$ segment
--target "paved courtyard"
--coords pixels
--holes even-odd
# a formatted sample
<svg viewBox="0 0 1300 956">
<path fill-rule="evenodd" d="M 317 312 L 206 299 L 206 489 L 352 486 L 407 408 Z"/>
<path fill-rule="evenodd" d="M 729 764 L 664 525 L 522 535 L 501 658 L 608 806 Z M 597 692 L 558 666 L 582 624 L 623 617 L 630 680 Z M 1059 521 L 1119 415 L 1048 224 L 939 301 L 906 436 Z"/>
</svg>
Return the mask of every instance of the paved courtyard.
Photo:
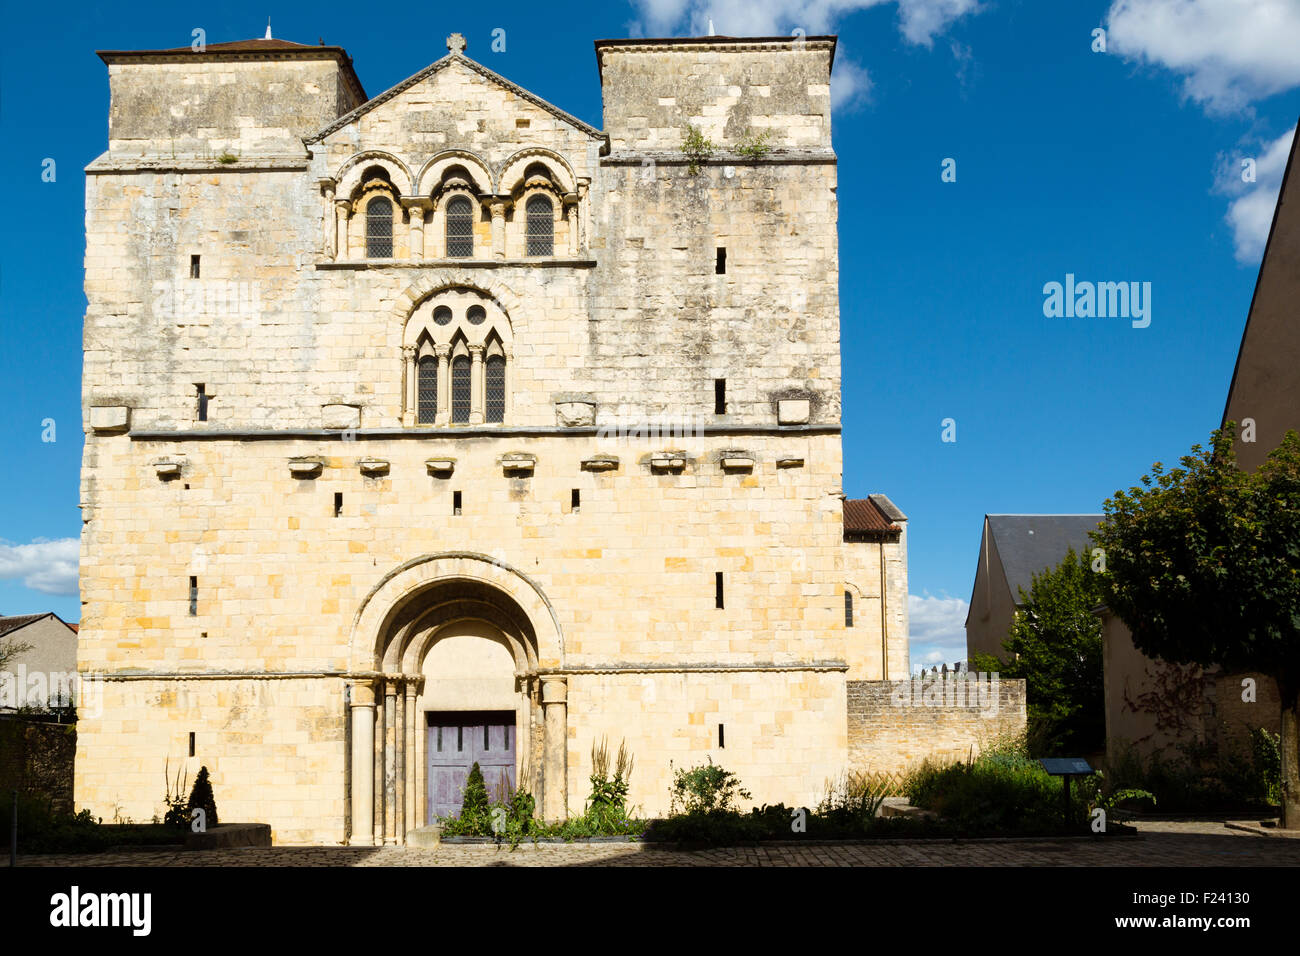
<svg viewBox="0 0 1300 956">
<path fill-rule="evenodd" d="M 1141 837 L 1110 841 L 934 841 L 828 845 L 774 845 L 682 852 L 634 844 L 565 845 L 521 845 L 517 850 L 481 845 L 442 846 L 437 848 L 284 847 L 207 851 L 159 850 L 83 855 L 50 855 L 21 857 L 22 866 L 425 866 L 776 866 L 799 867 L 842 866 L 1190 866 L 1300 866 L 1300 840 L 1265 836 L 1225 828 L 1222 821 L 1146 821 L 1138 824 Z"/>
</svg>

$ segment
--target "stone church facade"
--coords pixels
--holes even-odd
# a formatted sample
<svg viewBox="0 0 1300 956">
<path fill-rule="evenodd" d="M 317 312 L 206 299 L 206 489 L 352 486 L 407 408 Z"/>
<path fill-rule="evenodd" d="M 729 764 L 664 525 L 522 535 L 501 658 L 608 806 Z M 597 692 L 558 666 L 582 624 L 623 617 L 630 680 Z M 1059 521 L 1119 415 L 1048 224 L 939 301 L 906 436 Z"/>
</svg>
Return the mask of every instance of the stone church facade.
<svg viewBox="0 0 1300 956">
<path fill-rule="evenodd" d="M 712 760 L 737 773 L 759 802 L 813 803 L 849 762 L 848 686 L 908 675 L 906 519 L 883 494 L 846 503 L 842 483 L 836 184 L 829 93 L 834 37 L 598 41 L 604 129 L 591 127 L 472 60 L 456 33 L 445 56 L 383 94 L 368 98 L 343 49 L 267 39 L 176 50 L 103 52 L 112 92 L 108 150 L 87 167 L 81 672 L 104 677 L 103 713 L 80 722 L 75 787 L 78 807 L 145 820 L 162 809 L 166 770 L 210 768 L 222 819 L 271 822 L 277 842 L 394 843 L 455 804 L 471 759 L 495 782 L 528 785 L 549 820 L 582 811 L 594 742 L 625 743 L 636 759 L 630 800 L 646 815 L 666 811 L 672 770 Z M 690 123 L 718 146 L 693 165 L 680 149 Z"/>
</svg>

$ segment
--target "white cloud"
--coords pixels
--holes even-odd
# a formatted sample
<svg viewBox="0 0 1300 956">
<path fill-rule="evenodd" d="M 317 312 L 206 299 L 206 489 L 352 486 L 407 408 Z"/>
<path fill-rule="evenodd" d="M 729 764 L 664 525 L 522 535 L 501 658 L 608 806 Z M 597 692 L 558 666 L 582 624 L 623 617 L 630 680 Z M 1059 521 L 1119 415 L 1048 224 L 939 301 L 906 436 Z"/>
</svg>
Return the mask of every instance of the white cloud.
<svg viewBox="0 0 1300 956">
<path fill-rule="evenodd" d="M 1293 0 L 1114 0 L 1106 16 L 1108 51 L 1136 61 L 1162 67 L 1183 77 L 1184 94 L 1211 112 L 1222 113 L 1247 109 L 1251 102 L 1300 85 L 1300 4 Z"/>
<path fill-rule="evenodd" d="M 1243 264 L 1257 264 L 1263 255 L 1296 128 L 1294 127 L 1264 147 L 1255 159 L 1255 183 L 1242 183 L 1241 157 L 1221 158 L 1220 190 L 1237 196 L 1230 204 L 1225 217 L 1233 232 L 1236 259 Z"/>
<path fill-rule="evenodd" d="M 837 112 L 845 112 L 857 105 L 869 101 L 872 82 L 866 69 L 845 58 L 840 58 L 831 76 L 831 99 L 832 109 Z"/>
<path fill-rule="evenodd" d="M 966 639 L 964 626 L 969 607 L 966 601 L 956 598 L 909 595 L 909 643 L 910 657 L 914 666 L 952 664 L 966 658 Z"/>
<path fill-rule="evenodd" d="M 830 31 L 838 19 L 861 10 L 897 2 L 900 31 L 909 42 L 927 47 L 957 19 L 981 11 L 981 0 L 634 0 L 639 16 L 638 26 L 648 35 L 672 35 L 674 31 L 685 31 L 692 35 L 706 35 L 710 19 L 717 34 L 737 36 L 764 36 L 785 35 L 797 27 L 812 35 Z"/>
<path fill-rule="evenodd" d="M 858 11 L 897 2 L 900 33 L 912 44 L 931 48 L 934 39 L 961 17 L 981 11 L 981 0 L 634 0 L 640 18 L 630 26 L 633 35 L 658 36 L 685 35 L 706 36 L 711 21 L 716 34 L 736 36 L 785 36 L 797 29 L 810 36 L 832 32 L 838 19 Z M 867 69 L 847 58 L 842 48 L 837 53 L 832 78 L 832 107 L 843 112 L 868 101 L 872 85 Z M 969 67 L 959 63 L 963 72 Z"/>
<path fill-rule="evenodd" d="M 27 587 L 43 593 L 55 595 L 78 595 L 78 573 L 80 542 L 75 538 L 48 540 L 39 538 L 28 544 L 17 545 L 0 540 L 0 579 L 18 579 Z"/>
</svg>

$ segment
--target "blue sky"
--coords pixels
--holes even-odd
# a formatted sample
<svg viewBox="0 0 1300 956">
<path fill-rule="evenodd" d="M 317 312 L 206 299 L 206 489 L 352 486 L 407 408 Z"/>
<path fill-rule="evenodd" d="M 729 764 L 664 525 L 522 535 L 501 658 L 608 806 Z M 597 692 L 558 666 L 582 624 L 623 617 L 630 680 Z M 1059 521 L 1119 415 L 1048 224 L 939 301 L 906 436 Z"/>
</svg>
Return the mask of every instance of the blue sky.
<svg viewBox="0 0 1300 956">
<path fill-rule="evenodd" d="M 0 614 L 53 610 L 70 621 L 80 618 L 75 579 L 79 471 L 84 166 L 106 148 L 108 84 L 95 50 L 186 46 L 199 26 L 210 43 L 261 36 L 269 14 L 276 37 L 345 46 L 371 96 L 442 56 L 447 33 L 464 32 L 471 56 L 596 126 L 602 126 L 593 39 L 645 35 L 724 34 L 838 33 L 832 132 L 839 162 L 845 492 L 854 497 L 884 491 L 909 515 L 913 664 L 964 657 L 964 620 L 985 512 L 1097 512 L 1108 495 L 1135 482 L 1153 461 L 1175 460 L 1219 422 L 1300 100 L 1300 0 L 721 0 L 640 0 L 628 3 L 497 4 L 450 13 L 429 4 L 414 17 L 358 16 L 354 3 L 135 3 L 123 14 L 89 2 L 10 5 L 0 66 L 0 168 L 11 189 L 0 266 Z M 1043 286 L 1069 274 L 1083 280 L 1150 283 L 1150 325 L 1136 329 L 1128 319 L 1045 317 Z M 492 30 L 506 30 L 506 51 L 490 52 Z M 1242 182 L 1241 160 L 1255 160 L 1255 182 Z M 942 181 L 944 159 L 955 160 L 956 182 Z M 956 442 L 941 441 L 947 418 L 956 422 Z"/>
</svg>

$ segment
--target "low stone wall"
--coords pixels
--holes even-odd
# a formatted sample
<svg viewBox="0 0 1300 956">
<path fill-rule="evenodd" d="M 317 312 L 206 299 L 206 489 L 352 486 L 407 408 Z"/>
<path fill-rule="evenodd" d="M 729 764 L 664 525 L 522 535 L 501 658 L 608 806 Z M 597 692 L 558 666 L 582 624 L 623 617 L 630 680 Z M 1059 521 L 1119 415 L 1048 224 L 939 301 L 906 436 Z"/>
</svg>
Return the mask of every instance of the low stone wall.
<svg viewBox="0 0 1300 956">
<path fill-rule="evenodd" d="M 1022 734 L 1026 726 L 1026 693 L 1024 680 L 992 680 L 981 674 L 981 678 L 930 677 L 896 681 L 851 681 L 847 683 L 849 764 L 853 770 L 888 774 L 903 771 L 928 758 L 939 760 L 965 760 L 972 752 L 977 754 L 997 739 Z"/>
<path fill-rule="evenodd" d="M 71 813 L 73 808 L 73 778 L 77 736 L 75 725 L 31 721 L 15 718 L 0 719 L 0 792 L 17 790 L 23 793 L 42 796 L 52 800 L 55 811 Z"/>
</svg>

